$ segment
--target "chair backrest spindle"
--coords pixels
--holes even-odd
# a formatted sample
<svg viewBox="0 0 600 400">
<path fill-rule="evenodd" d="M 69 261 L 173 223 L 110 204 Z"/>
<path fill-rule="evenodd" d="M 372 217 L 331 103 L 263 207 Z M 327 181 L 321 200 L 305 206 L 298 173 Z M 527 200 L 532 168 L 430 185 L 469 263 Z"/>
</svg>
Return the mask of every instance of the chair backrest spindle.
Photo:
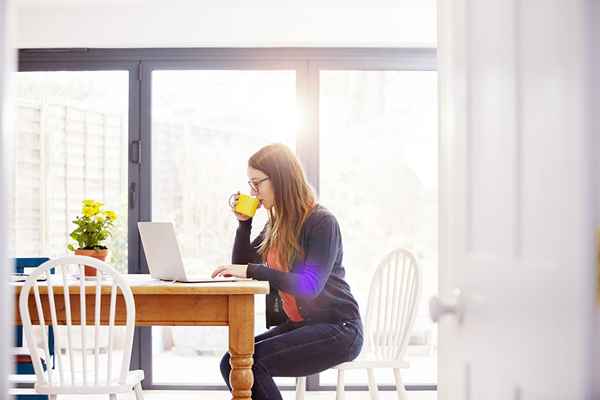
<svg viewBox="0 0 600 400">
<path fill-rule="evenodd" d="M 88 373 L 86 362 L 87 357 L 86 356 L 86 321 L 87 317 L 86 312 L 85 280 L 83 277 L 85 277 L 85 269 L 84 265 L 79 265 L 80 280 L 80 328 L 82 351 L 82 372 L 83 370 L 82 379 L 82 383 L 84 386 L 87 385 L 87 371 Z"/>
<path fill-rule="evenodd" d="M 94 380 L 94 384 L 97 385 L 99 384 L 99 342 L 101 310 L 101 289 L 102 273 L 100 270 L 96 270 L 96 282 L 95 305 L 95 312 L 94 317 L 95 321 L 94 338 L 94 367 L 95 373 Z"/>
</svg>

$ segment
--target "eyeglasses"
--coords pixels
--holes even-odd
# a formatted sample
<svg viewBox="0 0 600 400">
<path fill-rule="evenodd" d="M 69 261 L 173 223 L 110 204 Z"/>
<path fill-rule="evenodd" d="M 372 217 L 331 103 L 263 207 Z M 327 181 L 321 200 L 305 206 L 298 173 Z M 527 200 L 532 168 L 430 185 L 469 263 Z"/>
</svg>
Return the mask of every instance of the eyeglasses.
<svg viewBox="0 0 600 400">
<path fill-rule="evenodd" d="M 259 184 L 271 178 L 267 177 L 256 181 L 251 181 L 253 180 L 248 181 L 248 183 L 251 189 L 257 192 L 259 191 Z"/>
</svg>

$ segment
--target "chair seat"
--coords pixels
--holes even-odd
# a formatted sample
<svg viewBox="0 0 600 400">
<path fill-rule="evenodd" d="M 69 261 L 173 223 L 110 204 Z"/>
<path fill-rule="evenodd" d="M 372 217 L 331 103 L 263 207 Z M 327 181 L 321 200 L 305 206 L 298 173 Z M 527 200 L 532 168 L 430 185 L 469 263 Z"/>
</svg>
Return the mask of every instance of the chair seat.
<svg viewBox="0 0 600 400">
<path fill-rule="evenodd" d="M 375 357 L 375 355 L 368 353 L 365 354 L 361 353 L 355 360 L 348 362 L 343 363 L 336 366 L 333 368 L 342 370 L 351 369 L 374 368 L 408 368 L 411 364 L 405 360 L 379 359 Z"/>
<path fill-rule="evenodd" d="M 105 379 L 99 379 L 100 384 L 96 385 L 94 383 L 94 378 L 91 377 L 92 381 L 86 386 L 82 386 L 80 385 L 72 387 L 66 386 L 57 387 L 46 384 L 36 384 L 35 388 L 38 394 L 95 394 L 118 393 L 124 393 L 131 392 L 134 386 L 141 382 L 144 378 L 144 370 L 131 370 L 128 375 L 125 384 L 121 385 L 115 382 L 108 385 L 105 384 Z M 76 382 L 81 382 L 81 374 L 76 374 Z M 53 379 L 59 379 L 59 377 L 55 374 Z M 70 381 L 70 374 L 68 374 L 69 377 L 64 377 Z"/>
</svg>

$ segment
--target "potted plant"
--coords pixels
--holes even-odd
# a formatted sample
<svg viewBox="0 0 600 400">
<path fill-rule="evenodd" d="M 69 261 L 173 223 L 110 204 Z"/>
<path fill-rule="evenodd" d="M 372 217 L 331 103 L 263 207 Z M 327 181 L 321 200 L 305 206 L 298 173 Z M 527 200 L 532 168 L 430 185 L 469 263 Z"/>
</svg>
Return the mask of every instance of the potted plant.
<svg viewBox="0 0 600 400">
<path fill-rule="evenodd" d="M 68 244 L 68 249 L 78 255 L 90 256 L 100 260 L 105 261 L 108 251 L 107 247 L 103 243 L 111 234 L 111 229 L 117 217 L 116 212 L 109 210 L 103 210 L 103 203 L 89 199 L 85 199 L 82 203 L 82 215 L 75 218 L 72 222 L 78 227 L 70 233 L 70 238 L 77 242 L 77 247 L 72 244 Z M 95 276 L 95 269 L 85 265 L 85 276 Z"/>
</svg>

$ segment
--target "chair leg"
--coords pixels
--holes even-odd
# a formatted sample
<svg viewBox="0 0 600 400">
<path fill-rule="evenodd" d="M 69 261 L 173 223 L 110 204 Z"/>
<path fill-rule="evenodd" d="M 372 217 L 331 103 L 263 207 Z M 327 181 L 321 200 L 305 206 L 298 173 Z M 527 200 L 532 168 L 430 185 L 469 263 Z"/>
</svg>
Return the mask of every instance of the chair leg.
<svg viewBox="0 0 600 400">
<path fill-rule="evenodd" d="M 144 399 L 142 389 L 141 383 L 139 383 L 134 386 L 134 389 L 136 400 L 142 400 Z"/>
<path fill-rule="evenodd" d="M 400 369 L 398 368 L 394 368 L 394 373 L 395 379 L 396 389 L 398 396 L 398 400 L 407 400 L 408 398 L 404 385 L 401 378 Z"/>
<path fill-rule="evenodd" d="M 344 400 L 345 395 L 344 390 L 345 385 L 344 384 L 344 370 L 342 369 L 338 369 L 337 387 L 336 390 L 336 400 Z"/>
<path fill-rule="evenodd" d="M 304 400 L 304 396 L 306 379 L 305 377 L 297 377 L 296 380 L 296 400 Z"/>
<path fill-rule="evenodd" d="M 371 400 L 378 400 L 378 391 L 377 384 L 375 379 L 374 370 L 371 368 L 367 368 L 368 376 L 369 389 L 371 398 Z"/>
</svg>

